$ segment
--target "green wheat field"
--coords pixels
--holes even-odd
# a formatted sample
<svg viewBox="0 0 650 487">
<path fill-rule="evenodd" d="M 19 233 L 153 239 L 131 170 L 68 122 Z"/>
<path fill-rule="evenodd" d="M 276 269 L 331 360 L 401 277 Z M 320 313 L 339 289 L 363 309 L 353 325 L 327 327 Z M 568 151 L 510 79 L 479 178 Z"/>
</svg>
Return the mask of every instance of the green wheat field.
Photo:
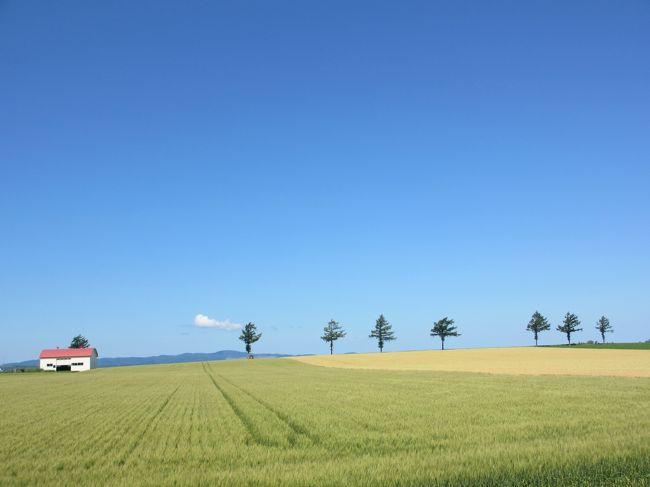
<svg viewBox="0 0 650 487">
<path fill-rule="evenodd" d="M 650 485 L 650 377 L 616 377 L 508 375 L 439 371 L 368 370 L 320 367 L 289 359 L 267 359 L 101 369 L 85 373 L 0 374 L 0 485 L 60 486 L 71 485 L 301 485 L 402 486 L 437 485 Z"/>
</svg>

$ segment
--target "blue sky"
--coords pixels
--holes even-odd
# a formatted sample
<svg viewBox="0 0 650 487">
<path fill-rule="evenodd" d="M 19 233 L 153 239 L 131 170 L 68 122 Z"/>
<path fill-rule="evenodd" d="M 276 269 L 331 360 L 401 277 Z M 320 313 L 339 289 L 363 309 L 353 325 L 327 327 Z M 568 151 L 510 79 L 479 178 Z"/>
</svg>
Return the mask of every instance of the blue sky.
<svg viewBox="0 0 650 487">
<path fill-rule="evenodd" d="M 238 332 L 194 326 L 195 317 L 234 323 L 255 322 L 263 333 L 257 352 L 311 353 L 328 351 L 318 337 L 330 317 L 341 321 L 349 335 L 335 346 L 340 352 L 376 350 L 367 334 L 380 312 L 393 324 L 398 339 L 387 350 L 439 347 L 427 334 L 434 320 L 450 315 L 463 335 L 448 342 L 449 347 L 507 346 L 532 343 L 525 326 L 534 310 L 542 311 L 556 327 L 568 310 L 578 314 L 584 325 L 576 340 L 596 339 L 595 321 L 605 313 L 614 325 L 617 342 L 650 339 L 650 190 L 650 3 L 643 1 L 446 1 L 108 2 L 0 0 L 0 331 L 0 362 L 34 358 L 41 348 L 67 345 L 74 334 L 84 333 L 104 357 L 241 349 Z M 542 334 L 540 343 L 563 343 L 564 337 L 555 331 Z"/>
</svg>

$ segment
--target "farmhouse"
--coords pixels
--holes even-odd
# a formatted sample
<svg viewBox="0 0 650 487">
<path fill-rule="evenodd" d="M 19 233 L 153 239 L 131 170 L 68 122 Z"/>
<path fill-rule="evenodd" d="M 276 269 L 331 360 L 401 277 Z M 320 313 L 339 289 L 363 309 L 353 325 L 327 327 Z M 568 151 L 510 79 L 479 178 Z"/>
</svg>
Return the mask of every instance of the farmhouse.
<svg viewBox="0 0 650 487">
<path fill-rule="evenodd" d="M 39 356 L 40 362 L 40 369 L 48 371 L 84 371 L 96 368 L 96 361 L 98 354 L 96 348 L 68 348 L 60 349 L 46 349 L 41 352 Z"/>
</svg>

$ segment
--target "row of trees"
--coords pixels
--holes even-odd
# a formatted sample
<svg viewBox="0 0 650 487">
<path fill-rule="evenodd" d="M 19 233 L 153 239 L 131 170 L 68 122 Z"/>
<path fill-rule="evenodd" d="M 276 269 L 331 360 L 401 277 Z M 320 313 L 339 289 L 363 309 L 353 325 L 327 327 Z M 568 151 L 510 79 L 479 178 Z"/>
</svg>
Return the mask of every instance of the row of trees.
<svg viewBox="0 0 650 487">
<path fill-rule="evenodd" d="M 379 351 L 383 352 L 385 342 L 396 340 L 392 327 L 382 313 L 376 321 L 375 326 L 371 331 L 369 337 L 377 340 Z M 453 325 L 455 320 L 445 317 L 434 323 L 430 331 L 430 336 L 441 338 L 441 347 L 444 351 L 444 344 L 447 337 L 455 337 L 460 335 L 457 331 L 457 327 Z M 330 352 L 333 353 L 333 342 L 339 338 L 344 337 L 345 333 L 336 321 L 331 320 L 325 328 L 325 332 L 321 339 L 330 343 Z"/>
<path fill-rule="evenodd" d="M 376 339 L 379 351 L 382 352 L 386 342 L 392 341 L 397 338 L 390 324 L 382 314 L 377 319 L 374 327 L 371 331 L 369 337 Z M 441 338 L 441 348 L 443 351 L 446 337 L 455 337 L 460 336 L 452 318 L 444 317 L 434 323 L 429 335 Z M 331 319 L 324 328 L 323 334 L 320 338 L 328 344 L 330 349 L 330 354 L 333 354 L 334 342 L 345 337 L 346 333 L 339 322 Z M 540 313 L 535 310 L 526 329 L 534 333 L 535 346 L 537 346 L 540 333 L 550 330 L 552 324 Z M 571 345 L 571 335 L 583 329 L 579 327 L 581 322 L 575 314 L 567 312 L 562 323 L 556 327 L 557 331 L 566 334 L 568 342 Z M 239 338 L 245 343 L 247 354 L 251 354 L 251 345 L 259 340 L 263 334 L 257 332 L 255 323 L 250 322 L 245 325 Z M 614 331 L 608 318 L 602 316 L 595 325 L 605 343 L 605 335 Z"/>
<path fill-rule="evenodd" d="M 382 352 L 386 342 L 392 341 L 397 338 L 390 324 L 382 314 L 377 319 L 374 327 L 371 331 L 369 337 L 377 340 L 379 351 Z M 441 347 L 444 351 L 444 345 L 446 337 L 459 336 L 457 329 L 454 325 L 454 320 L 445 317 L 435 323 L 430 331 L 430 335 L 441 339 Z M 346 333 L 338 321 L 331 319 L 325 327 L 321 339 L 329 344 L 330 352 L 333 355 L 334 342 L 346 336 Z M 238 338 L 244 342 L 247 352 L 250 356 L 253 343 L 257 342 L 261 338 L 262 334 L 257 332 L 256 325 L 250 321 L 243 327 L 241 336 Z"/>
<path fill-rule="evenodd" d="M 576 332 L 584 330 L 578 326 L 582 323 L 574 313 L 567 312 L 562 323 L 557 326 L 556 330 L 566 335 L 568 343 L 571 344 L 571 335 Z M 538 337 L 541 332 L 550 330 L 551 326 L 550 322 L 539 312 L 535 310 L 527 326 L 527 330 L 533 332 L 536 347 L 538 344 Z M 598 321 L 595 327 L 601 335 L 603 344 L 605 342 L 605 335 L 614 331 L 607 317 L 602 316 Z"/>
</svg>

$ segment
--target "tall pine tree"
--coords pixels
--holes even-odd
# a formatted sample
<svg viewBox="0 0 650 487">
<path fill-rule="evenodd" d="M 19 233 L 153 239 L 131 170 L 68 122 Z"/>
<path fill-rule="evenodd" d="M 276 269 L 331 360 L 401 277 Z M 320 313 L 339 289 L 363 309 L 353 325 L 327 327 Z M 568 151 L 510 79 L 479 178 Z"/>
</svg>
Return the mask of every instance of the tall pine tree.
<svg viewBox="0 0 650 487">
<path fill-rule="evenodd" d="M 453 326 L 454 320 L 447 317 L 446 317 L 434 323 L 433 327 L 430 332 L 430 336 L 439 336 L 441 340 L 441 349 L 444 350 L 444 345 L 446 337 L 452 336 L 456 337 L 461 335 L 457 331 L 457 327 Z"/>
<path fill-rule="evenodd" d="M 546 331 L 550 330 L 550 324 L 546 318 L 541 314 L 537 311 L 535 311 L 532 316 L 528 324 L 527 329 L 528 331 L 532 331 L 534 334 L 535 345 L 538 346 L 538 336 L 542 331 Z"/>
<path fill-rule="evenodd" d="M 246 351 L 249 355 L 250 359 L 252 347 L 251 346 L 252 344 L 260 339 L 262 335 L 261 333 L 257 333 L 256 325 L 252 322 L 248 322 L 244 327 L 241 336 L 238 338 L 245 343 L 246 347 Z"/>
<path fill-rule="evenodd" d="M 337 340 L 346 336 L 346 332 L 344 331 L 339 323 L 332 319 L 324 328 L 324 335 L 320 337 L 325 342 L 329 343 L 330 349 L 330 354 L 333 354 L 333 343 Z"/>
<path fill-rule="evenodd" d="M 578 328 L 581 322 L 575 314 L 567 312 L 563 321 L 562 325 L 558 325 L 557 330 L 561 332 L 566 334 L 569 346 L 571 343 L 571 334 L 578 331 L 582 331 L 582 328 Z"/>
<path fill-rule="evenodd" d="M 597 323 L 596 328 L 600 333 L 602 338 L 602 342 L 605 343 L 605 334 L 607 333 L 611 333 L 614 331 L 610 323 L 609 319 L 604 316 L 602 316 Z"/>
<path fill-rule="evenodd" d="M 392 327 L 382 314 L 381 314 L 377 320 L 374 328 L 371 332 L 369 337 L 377 339 L 380 352 L 383 352 L 385 342 L 392 341 L 396 339 Z"/>
</svg>

